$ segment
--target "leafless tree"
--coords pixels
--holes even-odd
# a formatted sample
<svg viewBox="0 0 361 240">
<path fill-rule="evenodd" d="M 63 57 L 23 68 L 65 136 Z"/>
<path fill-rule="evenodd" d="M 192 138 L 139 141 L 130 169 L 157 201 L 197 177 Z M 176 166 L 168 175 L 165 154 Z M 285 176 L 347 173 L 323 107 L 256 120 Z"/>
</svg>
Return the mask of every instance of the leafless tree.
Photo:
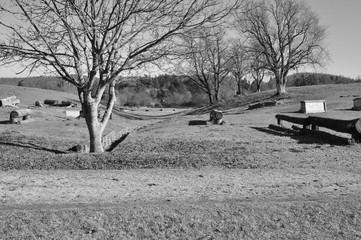
<svg viewBox="0 0 361 240">
<path fill-rule="evenodd" d="M 316 65 L 323 66 L 328 56 L 325 47 L 326 31 L 325 27 L 321 25 L 317 16 L 304 1 L 298 0 L 268 0 L 270 1 L 255 0 L 255 5 L 252 5 L 253 8 L 238 15 L 237 25 L 239 30 L 246 35 L 250 43 L 249 47 L 249 51 L 256 55 L 262 55 L 262 63 L 263 67 L 274 75 L 277 85 L 277 93 L 281 94 L 286 92 L 286 77 L 291 70 L 308 65 Z"/>
<path fill-rule="evenodd" d="M 225 31 L 218 27 L 211 28 L 204 28 L 200 31 L 189 36 L 184 37 L 183 40 L 182 47 L 180 48 L 182 60 L 182 68 L 183 73 L 189 76 L 194 83 L 198 85 L 203 92 L 207 94 L 210 104 L 220 101 L 220 90 L 222 82 L 227 78 L 230 72 L 229 63 L 230 65 L 229 47 L 225 37 Z"/>
<path fill-rule="evenodd" d="M 261 62 L 256 61 L 251 64 L 251 68 L 250 75 L 251 75 L 254 82 L 255 82 L 256 88 L 256 92 L 261 92 L 261 85 L 263 81 L 265 74 L 265 69 L 264 69 L 258 64 Z"/>
<path fill-rule="evenodd" d="M 80 100 L 90 135 L 90 152 L 103 152 L 102 135 L 112 111 L 115 100 L 114 85 L 119 76 L 146 64 L 160 59 L 168 54 L 174 46 L 173 42 L 184 33 L 191 31 L 207 23 L 213 24 L 229 15 L 230 11 L 239 6 L 239 0 L 224 1 L 219 0 L 73 0 L 13 0 L 9 2 L 1 2 L 0 13 L 1 18 L 0 25 L 2 29 L 0 47 L 1 62 L 8 64 L 21 61 L 26 70 L 42 69 L 44 73 L 57 74 L 70 83 L 77 87 Z M 104 116 L 98 120 L 98 110 L 103 94 L 109 86 L 109 98 Z"/>
<path fill-rule="evenodd" d="M 236 39 L 232 41 L 230 50 L 229 55 L 230 53 L 230 71 L 233 76 L 235 80 L 237 85 L 237 89 L 236 93 L 237 95 L 245 93 L 244 92 L 244 90 L 242 86 L 242 82 L 244 78 L 248 73 L 250 69 L 250 63 L 249 59 L 250 55 L 247 52 L 247 50 L 244 41 L 243 41 L 239 39 Z"/>
</svg>

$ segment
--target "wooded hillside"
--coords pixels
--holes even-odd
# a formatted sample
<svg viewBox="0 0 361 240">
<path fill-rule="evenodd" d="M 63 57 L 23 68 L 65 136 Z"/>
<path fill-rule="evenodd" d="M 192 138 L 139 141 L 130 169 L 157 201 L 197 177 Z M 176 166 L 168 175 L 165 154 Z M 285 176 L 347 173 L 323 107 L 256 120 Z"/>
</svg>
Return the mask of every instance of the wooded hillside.
<svg viewBox="0 0 361 240">
<path fill-rule="evenodd" d="M 194 107 L 208 104 L 208 100 L 206 95 L 201 90 L 188 76 L 166 75 L 161 75 L 156 77 L 145 76 L 139 77 L 129 77 L 121 79 L 116 85 L 118 105 L 132 106 L 167 107 Z M 30 77 L 28 78 L 0 78 L 0 84 L 29 87 L 54 90 L 65 92 L 76 93 L 76 88 L 60 78 L 56 77 Z M 360 82 L 361 80 L 356 80 L 346 77 L 320 73 L 299 73 L 288 76 L 287 87 L 299 87 L 313 85 L 336 84 L 344 84 Z M 228 100 L 232 99 L 236 91 L 236 82 L 229 78 L 222 86 L 221 91 L 221 96 L 223 100 Z M 256 88 L 253 83 L 249 83 L 247 80 L 243 80 L 242 86 L 245 94 L 249 94 L 255 92 Z M 261 83 L 261 91 L 276 89 L 275 79 Z"/>
</svg>

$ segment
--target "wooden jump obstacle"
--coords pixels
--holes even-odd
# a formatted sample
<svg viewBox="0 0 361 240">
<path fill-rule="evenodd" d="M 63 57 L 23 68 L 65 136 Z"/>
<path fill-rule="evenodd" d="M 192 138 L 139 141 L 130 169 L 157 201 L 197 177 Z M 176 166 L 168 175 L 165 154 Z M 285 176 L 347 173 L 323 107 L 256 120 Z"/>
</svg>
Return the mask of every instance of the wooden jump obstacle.
<svg viewBox="0 0 361 240">
<path fill-rule="evenodd" d="M 260 102 L 253 104 L 249 105 L 248 110 L 252 110 L 254 109 L 266 107 L 274 106 L 278 103 L 275 101 L 263 101 L 265 102 Z"/>
<path fill-rule="evenodd" d="M 62 101 L 47 99 L 45 99 L 44 102 L 45 105 L 55 106 L 62 107 L 69 107 L 73 105 L 73 103 L 72 102 L 67 100 L 68 101 Z M 39 102 L 38 100 L 35 104 L 36 106 L 40 106 Z"/>
<path fill-rule="evenodd" d="M 23 109 L 19 110 L 15 110 L 10 113 L 10 123 L 13 124 L 18 124 L 30 122 L 34 121 L 35 120 L 31 118 L 32 110 L 30 109 Z"/>
<path fill-rule="evenodd" d="M 124 129 L 120 131 L 113 131 L 108 134 L 102 138 L 102 142 L 104 150 L 108 150 L 114 144 L 121 139 L 129 134 L 129 132 L 127 128 Z"/>
<path fill-rule="evenodd" d="M 325 100 L 303 100 L 305 101 L 301 101 L 301 107 L 300 112 L 305 113 L 316 113 L 325 112 L 327 111 L 326 102 Z"/>
<path fill-rule="evenodd" d="M 353 98 L 354 105 L 353 109 L 356 110 L 360 111 L 361 109 L 361 98 L 355 98 L 354 100 Z"/>
<path fill-rule="evenodd" d="M 113 131 L 108 134 L 102 138 L 102 142 L 103 148 L 105 151 L 110 151 L 114 149 L 126 136 L 130 133 L 126 127 L 125 129 L 124 129 L 120 131 Z M 69 151 L 71 151 L 79 153 L 89 153 L 89 146 L 85 144 L 77 144 L 69 149 Z"/>
<path fill-rule="evenodd" d="M 210 119 L 208 120 L 214 124 L 223 124 L 223 115 L 222 111 L 218 110 L 214 110 L 216 109 L 212 110 L 211 109 L 210 115 Z"/>
<path fill-rule="evenodd" d="M 346 120 L 336 119 L 321 117 L 312 116 L 304 117 L 300 117 L 278 114 L 274 117 L 276 117 L 278 125 L 283 126 L 282 121 L 285 121 L 301 125 L 303 126 L 303 129 L 308 130 L 312 129 L 313 130 L 318 131 L 320 127 L 328 128 L 334 131 L 351 134 L 353 140 L 357 143 L 361 143 L 361 118 L 350 120 Z"/>
<path fill-rule="evenodd" d="M 14 96 L 10 96 L 6 98 L 0 99 L 0 107 L 8 107 L 6 106 L 14 107 L 21 102 L 20 101 L 20 100 L 16 98 L 15 94 Z"/>
</svg>

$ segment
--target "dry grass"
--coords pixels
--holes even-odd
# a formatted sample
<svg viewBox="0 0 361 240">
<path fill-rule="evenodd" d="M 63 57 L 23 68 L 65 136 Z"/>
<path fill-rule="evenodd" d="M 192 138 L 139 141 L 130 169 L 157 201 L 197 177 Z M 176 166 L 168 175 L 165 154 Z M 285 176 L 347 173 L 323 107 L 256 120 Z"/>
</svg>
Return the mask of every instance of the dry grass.
<svg viewBox="0 0 361 240">
<path fill-rule="evenodd" d="M 291 88 L 286 98 L 278 98 L 279 106 L 248 111 L 248 104 L 259 101 L 274 99 L 272 91 L 240 98 L 234 104 L 224 103 L 215 107 L 225 110 L 226 125 L 187 126 L 190 120 L 208 120 L 208 112 L 204 109 L 187 116 L 181 116 L 166 120 L 157 119 L 131 120 L 117 115 L 110 123 L 107 131 L 122 129 L 126 127 L 138 130 L 130 134 L 128 138 L 112 152 L 101 154 L 73 154 L 66 150 L 78 143 L 87 143 L 87 131 L 83 120 L 67 119 L 62 115 L 62 109 L 40 109 L 36 117 L 37 122 L 27 125 L 0 124 L 0 167 L 1 171 L 16 170 L 60 170 L 163 168 L 198 168 L 206 166 L 215 166 L 223 168 L 252 169 L 329 169 L 358 174 L 361 170 L 359 145 L 347 145 L 340 136 L 319 137 L 315 136 L 302 136 L 269 130 L 267 126 L 276 122 L 274 115 L 281 112 L 296 112 L 299 108 L 299 101 L 307 99 L 326 99 L 329 112 L 323 115 L 352 119 L 360 116 L 359 112 L 349 110 L 352 106 L 352 99 L 360 94 L 360 84 L 338 85 Z M 0 206 L 0 239 L 357 239 L 361 238 L 361 203 L 359 194 L 351 192 L 343 197 L 321 197 L 314 199 L 286 199 L 281 201 L 252 199 L 248 201 L 226 200 L 218 202 L 208 200 L 193 202 L 178 202 L 168 201 L 162 202 L 124 203 L 113 205 L 100 205 L 43 206 Z M 22 104 L 32 104 L 39 92 L 30 96 L 20 90 L 23 95 Z M 6 122 L 10 109 L 1 109 L 0 121 Z M 11 93 L 17 94 L 18 89 L 14 87 Z"/>
<path fill-rule="evenodd" d="M 10 210 L 2 211 L 0 215 L 0 234 L 3 239 L 357 239 L 361 237 L 361 217 L 359 213 L 361 209 L 360 201 L 346 200 L 315 200 L 306 202 L 300 201 L 270 202 L 206 202 L 175 204 L 170 203 L 124 204 L 120 206 L 95 206 L 59 208 L 40 208 L 35 206 L 33 210 Z"/>
</svg>

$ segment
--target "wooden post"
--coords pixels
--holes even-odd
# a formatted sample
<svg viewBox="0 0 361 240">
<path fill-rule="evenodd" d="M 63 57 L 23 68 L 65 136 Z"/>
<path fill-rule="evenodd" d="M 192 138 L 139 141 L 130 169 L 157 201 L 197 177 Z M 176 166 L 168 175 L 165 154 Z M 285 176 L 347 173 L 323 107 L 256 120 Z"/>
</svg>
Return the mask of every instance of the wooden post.
<svg viewBox="0 0 361 240">
<path fill-rule="evenodd" d="M 303 126 L 303 128 L 308 129 L 309 129 L 310 122 L 309 124 L 308 119 L 309 118 L 301 117 L 290 116 L 288 115 L 278 114 L 275 116 L 277 120 L 277 122 L 280 126 L 281 125 L 283 120 L 289 122 L 299 124 Z"/>
</svg>

